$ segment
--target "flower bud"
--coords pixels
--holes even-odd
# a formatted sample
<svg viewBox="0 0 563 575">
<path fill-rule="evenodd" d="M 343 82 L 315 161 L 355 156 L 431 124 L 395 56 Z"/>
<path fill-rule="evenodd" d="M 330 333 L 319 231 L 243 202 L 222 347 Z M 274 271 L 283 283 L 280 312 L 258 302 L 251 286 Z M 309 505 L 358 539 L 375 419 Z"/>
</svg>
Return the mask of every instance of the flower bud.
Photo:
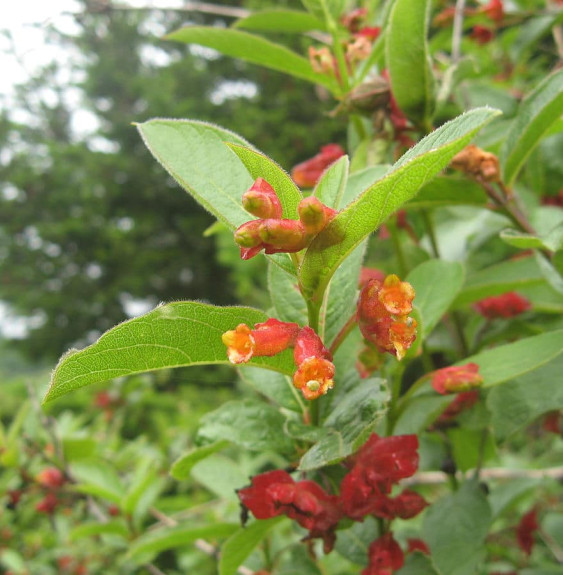
<svg viewBox="0 0 563 575">
<path fill-rule="evenodd" d="M 66 481 L 64 474 L 58 468 L 54 467 L 45 468 L 37 474 L 36 479 L 37 483 L 44 487 L 52 489 L 56 489 L 62 486 Z"/>
<path fill-rule="evenodd" d="M 531 305 L 529 301 L 515 292 L 508 292 L 498 296 L 492 296 L 479 301 L 473 307 L 483 316 L 488 319 L 507 318 L 513 317 L 518 315 L 529 309 Z"/>
<path fill-rule="evenodd" d="M 337 212 L 324 204 L 314 196 L 309 196 L 301 201 L 298 206 L 298 210 L 299 218 L 307 234 L 312 236 L 317 234 L 324 229 L 330 220 L 334 218 Z"/>
<path fill-rule="evenodd" d="M 252 248 L 260 246 L 262 243 L 260 232 L 263 221 L 261 220 L 253 220 L 243 224 L 235 231 L 234 238 L 236 243 L 242 248 Z"/>
<path fill-rule="evenodd" d="M 434 371 L 432 374 L 431 384 L 435 391 L 441 394 L 464 392 L 479 386 L 484 382 L 481 376 L 478 372 L 479 366 L 474 363 L 469 363 L 464 365 L 447 367 Z"/>
<path fill-rule="evenodd" d="M 261 220 L 262 224 L 259 231 L 259 235 L 265 247 L 265 252 L 269 254 L 281 252 L 298 252 L 305 248 L 307 243 L 304 229 L 302 224 L 298 220 L 286 219 L 268 219 Z"/>
<path fill-rule="evenodd" d="M 312 158 L 297 165 L 291 170 L 291 177 L 297 185 L 303 188 L 311 188 L 315 186 L 325 169 L 346 153 L 338 144 L 329 144 L 322 147 L 320 152 Z"/>
<path fill-rule="evenodd" d="M 257 217 L 264 219 L 271 218 L 278 219 L 282 217 L 282 205 L 274 189 L 267 181 L 262 178 L 258 178 L 249 190 L 244 193 L 242 197 L 242 203 L 245 210 Z"/>
</svg>

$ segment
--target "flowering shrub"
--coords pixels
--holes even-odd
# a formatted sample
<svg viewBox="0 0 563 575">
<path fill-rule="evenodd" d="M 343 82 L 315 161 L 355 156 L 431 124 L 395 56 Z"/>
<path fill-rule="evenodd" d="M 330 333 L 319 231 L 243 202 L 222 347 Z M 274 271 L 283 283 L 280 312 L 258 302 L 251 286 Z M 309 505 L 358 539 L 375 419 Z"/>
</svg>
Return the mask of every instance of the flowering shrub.
<svg viewBox="0 0 563 575">
<path fill-rule="evenodd" d="M 347 145 L 320 143 L 320 154 L 295 166 L 290 174 L 236 133 L 195 120 L 152 119 L 137 126 L 146 146 L 176 181 L 233 233 L 233 248 L 243 261 L 263 255 L 267 261 L 271 308 L 220 307 L 200 302 L 173 302 L 111 329 L 90 347 L 64 355 L 54 372 L 46 402 L 91 383 L 148 371 L 200 364 L 236 365 L 244 385 L 243 398 L 228 402 L 201 419 L 195 445 L 172 466 L 171 475 L 181 482 L 195 469 L 228 501 L 236 494 L 246 520 L 238 524 L 227 506 L 226 521 L 202 520 L 197 528 L 165 517 L 154 530 L 126 532 L 134 541 L 128 556 L 144 557 L 206 539 L 220 546 L 219 573 L 329 573 L 462 575 L 520 568 L 534 557 L 532 534 L 540 529 L 535 510 L 518 521 L 519 498 L 535 486 L 504 488 L 513 475 L 513 460 L 502 458 L 503 443 L 523 426 L 563 406 L 557 382 L 562 356 L 560 321 L 548 316 L 561 311 L 562 212 L 557 205 L 541 206 L 542 180 L 534 170 L 545 138 L 556 137 L 563 104 L 563 71 L 552 71 L 538 86 L 526 85 L 526 97 L 482 95 L 473 73 L 466 70 L 462 54 L 466 49 L 480 66 L 508 78 L 517 73 L 507 54 L 491 65 L 484 44 L 498 41 L 498 50 L 534 18 L 517 3 L 469 3 L 464 11 L 442 1 L 439 12 L 430 1 L 396 0 L 374 10 L 374 2 L 344 14 L 341 2 L 304 2 L 308 12 L 277 11 L 255 14 L 226 29 L 188 27 L 170 34 L 168 39 L 200 44 L 314 83 L 336 100 L 333 115 L 350 119 Z M 244 27 L 254 30 L 317 31 L 308 59 L 255 33 L 241 32 Z M 537 552 L 537 565 L 561 560 L 560 544 L 549 535 Z M 72 468 L 67 475 L 42 474 L 38 481 L 49 489 L 73 481 Z M 52 490 L 39 505 L 44 513 L 54 514 L 58 500 Z M 219 460 L 220 489 L 204 469 Z M 144 496 L 127 496 L 130 515 Z M 550 23 L 558 23 L 559 12 L 550 4 Z M 373 235 L 385 223 L 388 237 Z M 298 552 L 298 541 L 306 541 L 307 553 Z M 560 493 L 551 506 L 561 511 Z M 511 526 L 510 542 L 504 543 L 508 522 Z M 235 480 L 225 470 L 236 467 Z"/>
</svg>

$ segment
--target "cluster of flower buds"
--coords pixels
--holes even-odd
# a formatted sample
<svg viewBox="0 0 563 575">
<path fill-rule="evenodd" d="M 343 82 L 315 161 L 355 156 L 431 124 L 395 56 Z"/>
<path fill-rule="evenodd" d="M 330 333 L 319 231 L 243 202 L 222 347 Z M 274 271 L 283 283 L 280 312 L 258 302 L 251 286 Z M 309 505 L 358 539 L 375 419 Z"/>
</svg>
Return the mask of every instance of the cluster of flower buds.
<svg viewBox="0 0 563 575">
<path fill-rule="evenodd" d="M 395 274 L 386 277 L 384 281 L 373 279 L 367 282 L 360 294 L 357 309 L 357 320 L 362 334 L 366 340 L 374 345 L 380 353 L 389 352 L 400 360 L 405 356 L 406 352 L 416 338 L 416 331 L 417 321 L 407 315 L 412 311 L 412 304 L 415 294 L 413 287 L 407 282 L 403 282 Z"/>
<path fill-rule="evenodd" d="M 38 485 L 47 491 L 43 499 L 36 504 L 35 508 L 38 512 L 45 513 L 49 515 L 53 514 L 59 503 L 57 495 L 57 491 L 68 481 L 62 471 L 55 467 L 47 467 L 42 470 L 36 475 L 35 479 Z"/>
<path fill-rule="evenodd" d="M 413 475 L 418 467 L 418 441 L 415 435 L 398 436 L 382 438 L 373 433 L 365 445 L 344 463 L 349 469 L 342 482 L 339 495 L 330 495 L 314 481 L 306 480 L 295 482 L 287 472 L 279 470 L 267 472 L 254 477 L 251 485 L 238 491 L 239 500 L 258 519 L 266 519 L 283 514 L 295 520 L 310 533 L 306 539 L 319 538 L 323 540 L 325 553 L 330 552 L 334 545 L 336 537 L 335 531 L 340 521 L 347 517 L 360 522 L 368 515 L 390 520 L 396 518 L 409 519 L 421 512 L 428 504 L 418 493 L 408 490 L 393 498 L 389 497 L 392 486 L 402 479 Z M 381 555 L 378 549 L 393 540 L 390 532 L 374 542 L 370 550 L 370 565 L 376 565 Z M 403 552 L 397 544 L 394 556 L 399 557 L 402 566 Z M 369 574 L 381 572 L 372 570 L 364 572 Z"/>
<path fill-rule="evenodd" d="M 293 167 L 291 171 L 291 177 L 298 186 L 302 188 L 311 188 L 315 186 L 319 180 L 323 172 L 333 163 L 345 154 L 344 150 L 337 144 L 328 144 L 320 148 L 320 152 L 313 157 Z"/>
<path fill-rule="evenodd" d="M 477 312 L 487 319 L 510 318 L 518 315 L 530 309 L 531 305 L 527 299 L 514 292 L 508 292 L 498 296 L 492 296 L 481 300 L 474 305 Z"/>
<path fill-rule="evenodd" d="M 243 205 L 246 210 L 259 218 L 245 223 L 236 230 L 234 237 L 241 250 L 241 259 L 246 260 L 252 258 L 263 250 L 268 254 L 284 252 L 289 253 L 298 252 L 305 248 L 336 214 L 336 211 L 326 206 L 315 197 L 311 196 L 304 199 L 298 205 L 299 220 L 287 219 L 282 218 L 282 208 L 281 203 L 274 189 L 265 179 L 258 178 L 247 192 L 243 196 Z"/>
<path fill-rule="evenodd" d="M 294 386 L 301 391 L 306 399 L 310 400 L 315 399 L 327 393 L 334 385 L 333 379 L 335 370 L 331 355 L 316 332 L 308 326 L 301 328 L 296 323 L 284 322 L 271 318 L 265 322 L 255 325 L 254 329 L 250 329 L 246 324 L 240 324 L 233 330 L 225 332 L 222 337 L 222 341 L 227 347 L 227 354 L 231 363 L 236 364 L 247 363 L 252 357 L 273 356 L 289 348 L 294 348 L 294 359 L 297 369 L 293 378 Z"/>
</svg>

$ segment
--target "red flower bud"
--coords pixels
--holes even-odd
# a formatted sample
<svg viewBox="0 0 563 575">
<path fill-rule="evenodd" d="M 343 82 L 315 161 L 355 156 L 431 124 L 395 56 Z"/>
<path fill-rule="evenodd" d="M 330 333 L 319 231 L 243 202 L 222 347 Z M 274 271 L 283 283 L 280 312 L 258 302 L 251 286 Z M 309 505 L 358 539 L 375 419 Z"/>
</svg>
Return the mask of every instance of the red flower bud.
<svg viewBox="0 0 563 575">
<path fill-rule="evenodd" d="M 366 8 L 357 8 L 342 16 L 341 21 L 342 25 L 346 28 L 352 33 L 356 33 L 358 31 L 360 24 L 364 21 L 367 16 L 368 12 Z"/>
<path fill-rule="evenodd" d="M 392 533 L 388 532 L 370 544 L 368 552 L 369 563 L 367 568 L 362 571 L 362 575 L 391 575 L 396 570 L 400 569 L 404 563 L 404 554 L 397 542 L 394 539 Z"/>
<path fill-rule="evenodd" d="M 260 246 L 262 250 L 262 241 L 260 233 L 263 221 L 261 220 L 252 220 L 241 225 L 235 232 L 234 237 L 236 243 L 242 248 L 252 248 Z"/>
<path fill-rule="evenodd" d="M 473 390 L 459 393 L 439 417 L 435 425 L 437 427 L 450 424 L 460 413 L 472 407 L 479 399 L 479 390 Z"/>
<path fill-rule="evenodd" d="M 447 367 L 434 371 L 431 375 L 431 384 L 435 391 L 441 394 L 464 392 L 481 385 L 483 381 L 482 376 L 478 373 L 479 367 L 476 363 L 469 363 L 464 365 Z"/>
<path fill-rule="evenodd" d="M 35 508 L 37 512 L 48 514 L 53 514 L 58 504 L 58 500 L 56 496 L 53 492 L 48 492 L 45 496 L 41 501 L 36 504 Z"/>
<path fill-rule="evenodd" d="M 518 315 L 529 309 L 531 305 L 527 299 L 514 292 L 510 292 L 497 296 L 492 296 L 479 301 L 473 306 L 476 310 L 487 319 L 508 318 Z"/>
<path fill-rule="evenodd" d="M 299 218 L 305 230 L 308 235 L 315 235 L 322 231 L 330 221 L 338 213 L 334 210 L 326 206 L 317 198 L 313 196 L 309 196 L 301 201 L 298 206 Z"/>
<path fill-rule="evenodd" d="M 227 347 L 227 354 L 230 362 L 234 364 L 247 363 L 253 356 L 273 356 L 293 345 L 299 329 L 298 324 L 280 321 L 271 317 L 266 322 L 254 325 L 256 329 L 252 330 L 245 324 L 239 324 L 236 329 L 225 332 L 222 336 L 222 341 Z"/>
<path fill-rule="evenodd" d="M 307 243 L 304 229 L 300 221 L 289 219 L 267 219 L 261 220 L 262 224 L 259 231 L 259 235 L 264 245 L 266 254 L 282 252 L 298 252 L 305 248 Z"/>
<path fill-rule="evenodd" d="M 469 37 L 473 40 L 482 45 L 490 42 L 494 37 L 494 32 L 489 28 L 479 25 L 475 25 Z"/>
<path fill-rule="evenodd" d="M 44 487 L 52 489 L 56 489 L 62 486 L 66 481 L 64 474 L 57 468 L 53 467 L 47 467 L 37 474 L 36 479 L 37 483 Z"/>
<path fill-rule="evenodd" d="M 516 534 L 518 546 L 528 555 L 531 554 L 534 543 L 534 534 L 539 528 L 537 517 L 537 513 L 534 508 L 522 517 L 516 529 Z"/>
<path fill-rule="evenodd" d="M 320 152 L 316 156 L 297 165 L 291 170 L 291 176 L 296 184 L 300 187 L 305 188 L 311 188 L 315 186 L 324 171 L 339 158 L 345 154 L 344 150 L 337 144 L 329 144 L 322 147 Z"/>
<path fill-rule="evenodd" d="M 332 360 L 332 356 L 319 337 L 312 328 L 306 326 L 300 330 L 295 342 L 294 359 L 298 367 L 293 379 L 294 386 L 301 391 L 306 399 L 315 399 L 327 393 L 334 385 L 333 379 L 335 370 Z"/>
<path fill-rule="evenodd" d="M 282 217 L 282 205 L 274 189 L 267 181 L 262 178 L 258 178 L 249 190 L 242 195 L 242 202 L 244 209 L 253 215 L 263 219 L 270 218 L 278 219 Z"/>
<path fill-rule="evenodd" d="M 421 552 L 427 555 L 430 555 L 430 550 L 427 544 L 423 540 L 416 538 L 407 538 L 407 543 L 408 549 L 406 550 L 410 553 L 417 551 Z"/>
<path fill-rule="evenodd" d="M 332 360 L 332 357 L 329 351 L 324 345 L 322 341 L 316 332 L 308 326 L 304 326 L 299 332 L 295 341 L 294 356 L 294 360 L 298 366 L 307 359 L 313 357 L 317 357 Z"/>
<path fill-rule="evenodd" d="M 503 20 L 504 16 L 504 9 L 502 0 L 490 0 L 489 3 L 481 8 L 480 11 L 484 13 L 492 20 L 498 24 Z"/>
<path fill-rule="evenodd" d="M 361 37 L 365 37 L 373 41 L 377 39 L 381 32 L 381 27 L 363 27 L 355 34 Z"/>
</svg>

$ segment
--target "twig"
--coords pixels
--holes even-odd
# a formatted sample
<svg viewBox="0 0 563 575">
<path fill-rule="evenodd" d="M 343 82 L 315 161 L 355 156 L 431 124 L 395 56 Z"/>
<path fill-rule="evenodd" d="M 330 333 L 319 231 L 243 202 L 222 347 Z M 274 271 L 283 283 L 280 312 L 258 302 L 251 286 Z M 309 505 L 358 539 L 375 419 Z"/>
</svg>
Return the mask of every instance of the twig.
<svg viewBox="0 0 563 575">
<path fill-rule="evenodd" d="M 452 40 L 452 63 L 455 64 L 460 60 L 461 54 L 461 40 L 463 32 L 463 20 L 465 8 L 465 0 L 457 0 L 455 8 L 453 25 Z"/>
</svg>

